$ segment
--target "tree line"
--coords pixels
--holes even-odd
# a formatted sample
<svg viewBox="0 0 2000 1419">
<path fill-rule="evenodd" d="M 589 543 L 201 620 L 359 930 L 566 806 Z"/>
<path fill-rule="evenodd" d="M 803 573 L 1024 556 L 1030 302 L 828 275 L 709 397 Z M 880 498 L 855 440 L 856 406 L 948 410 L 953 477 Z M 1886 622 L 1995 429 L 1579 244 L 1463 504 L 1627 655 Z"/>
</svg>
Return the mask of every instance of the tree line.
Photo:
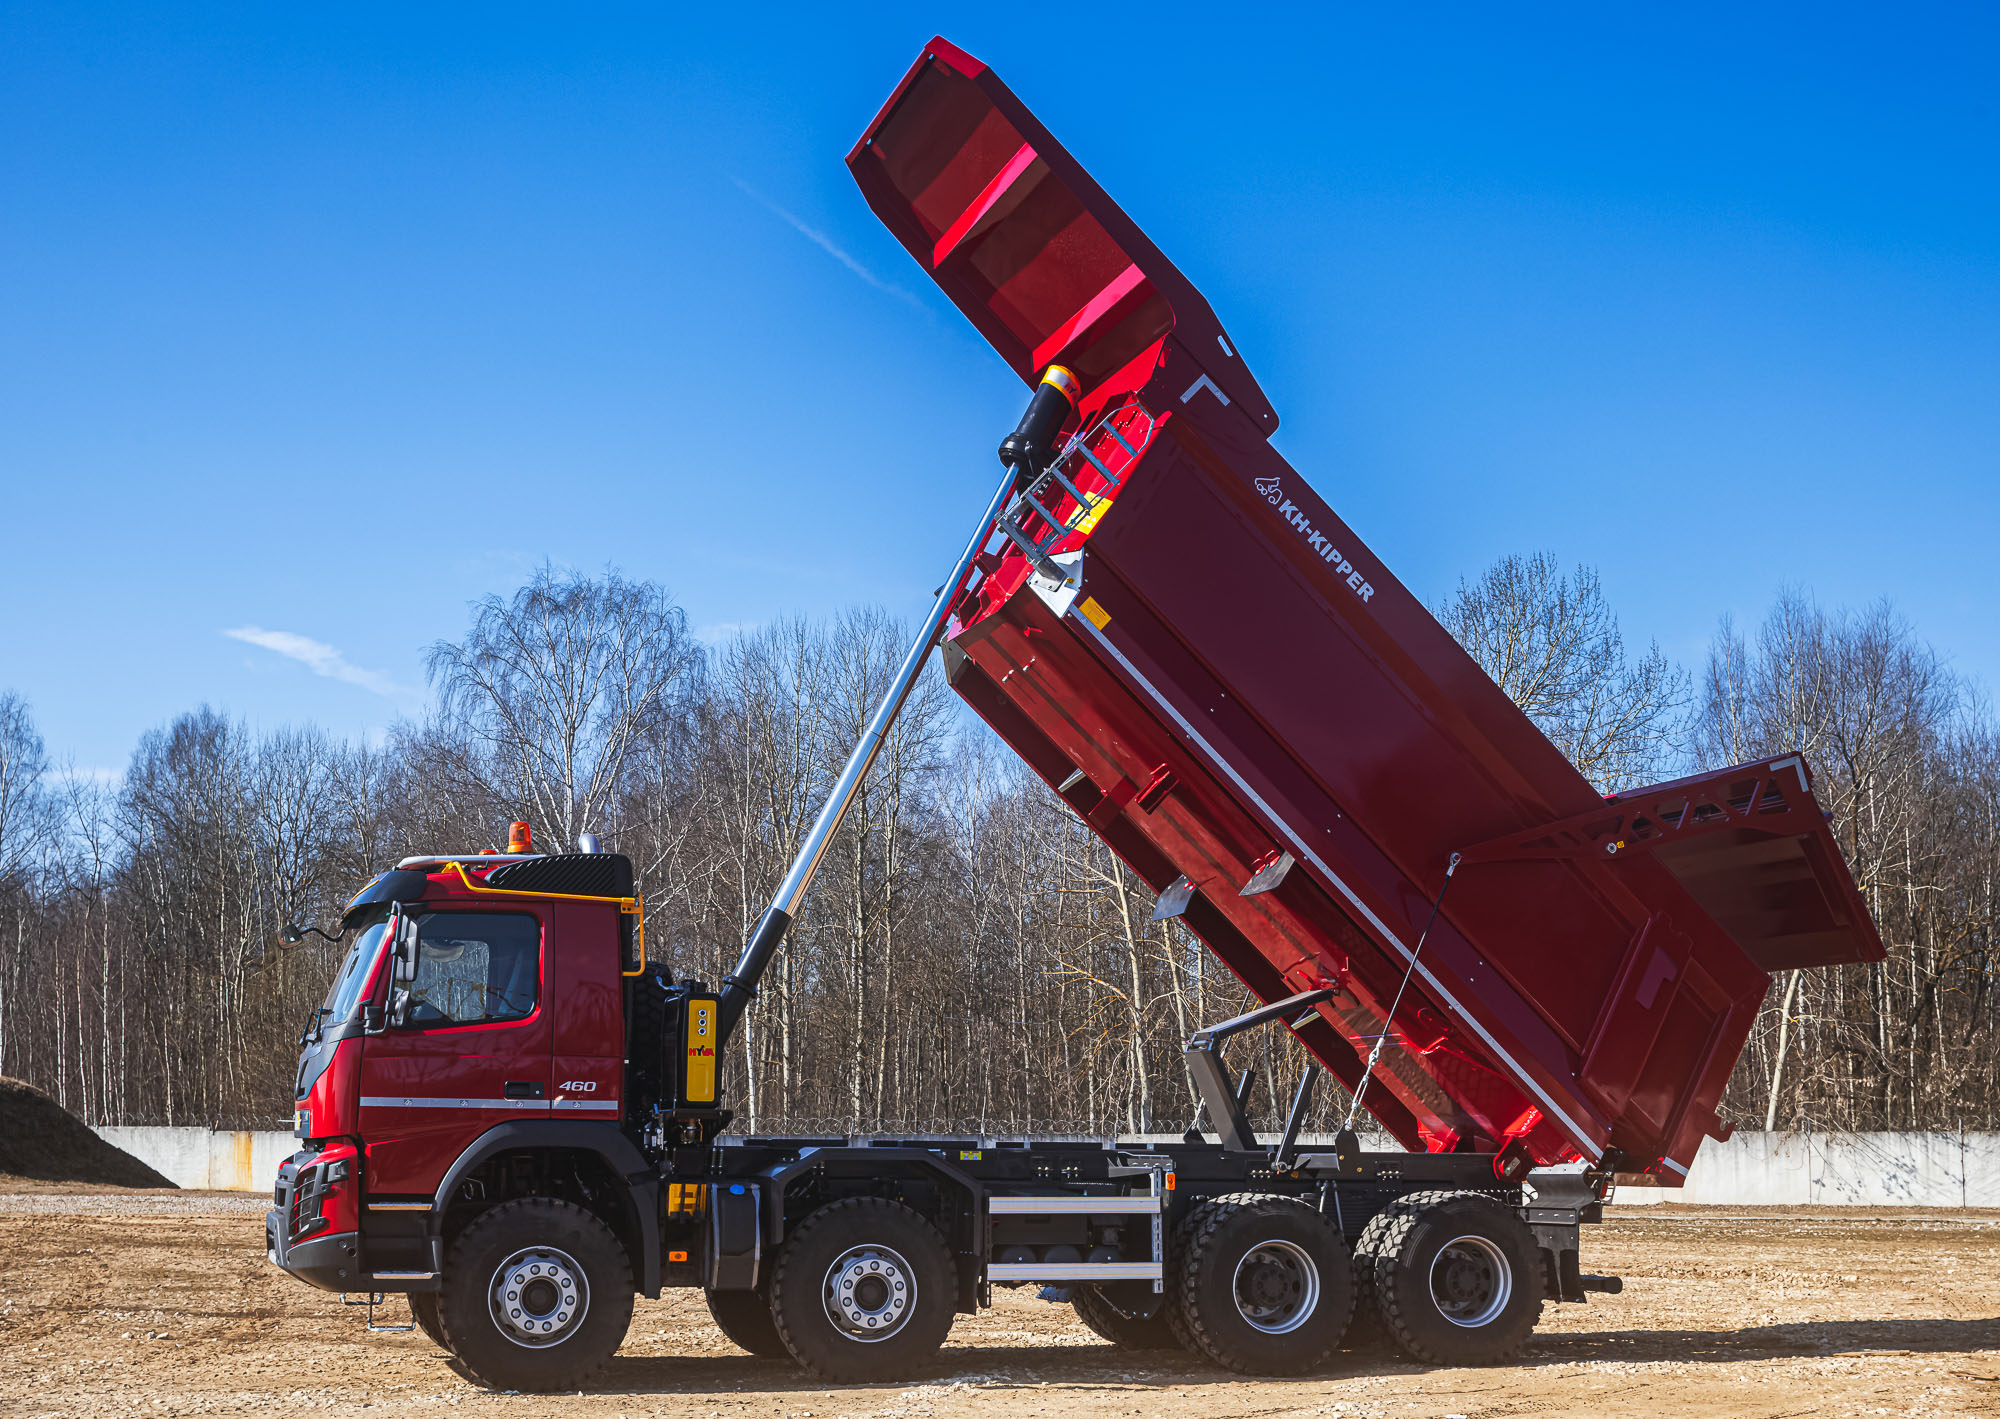
<svg viewBox="0 0 2000 1419">
<path fill-rule="evenodd" d="M 429 648 L 432 707 L 373 745 L 303 725 L 259 733 L 206 706 L 144 735 L 120 781 L 108 784 L 52 766 L 23 698 L 0 693 L 0 1072 L 29 1080 L 93 1122 L 269 1126 L 287 1117 L 298 1030 L 324 994 L 341 950 L 315 936 L 280 945 L 280 922 L 330 924 L 355 887 L 404 856 L 496 846 L 517 818 L 551 851 L 589 830 L 633 860 L 647 905 L 649 943 L 680 974 L 718 983 L 772 892 L 907 642 L 905 628 L 877 609 L 783 619 L 706 646 L 657 584 L 544 569 L 511 595 L 479 602 L 464 636 Z M 1780 977 L 1732 1081 L 1723 1112 L 1747 1126 L 1832 1129 L 1992 1126 L 1996 1093 L 1995 909 L 2000 860 L 2000 733 L 1985 702 L 1888 604 L 1842 612 L 1787 591 L 1754 629 L 1722 624 L 1697 672 L 1627 647 L 1595 573 L 1536 556 L 1505 558 L 1436 607 L 1440 620 L 1595 784 L 1607 790 L 1797 749 L 1816 767 L 1818 793 L 1890 950 L 1887 962 Z M 1153 923 L 1150 891 L 927 672 L 855 804 L 725 1066 L 742 1129 L 1103 1133 L 1181 1130 L 1195 1113 L 1179 1050 L 1190 1031 L 1242 1007 L 1244 990 L 1177 921 Z M 1233 1042 L 1233 1062 L 1259 1070 L 1253 1112 L 1273 1126 L 1304 1061 L 1280 1031 Z M 1314 1125 L 1333 1126 L 1346 1099 L 1322 1089 Z"/>
</svg>

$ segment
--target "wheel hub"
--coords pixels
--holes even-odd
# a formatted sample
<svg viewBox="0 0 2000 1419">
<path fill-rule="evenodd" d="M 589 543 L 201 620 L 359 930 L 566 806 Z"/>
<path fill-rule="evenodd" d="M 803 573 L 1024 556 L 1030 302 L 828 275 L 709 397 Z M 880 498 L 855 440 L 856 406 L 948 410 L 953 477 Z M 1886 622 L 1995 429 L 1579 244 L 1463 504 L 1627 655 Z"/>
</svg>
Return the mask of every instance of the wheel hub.
<svg viewBox="0 0 2000 1419">
<path fill-rule="evenodd" d="M 1316 1310 L 1320 1286 L 1318 1269 L 1308 1252 L 1290 1241 L 1274 1240 L 1252 1249 L 1238 1262 L 1233 1281 L 1233 1293 L 1239 1314 L 1251 1327 L 1269 1334 L 1289 1333 L 1304 1324 Z"/>
<path fill-rule="evenodd" d="M 551 1247 L 529 1247 L 513 1253 L 495 1270 L 489 1288 L 489 1308 L 499 1331 L 515 1344 L 541 1349 L 562 1342 L 580 1326 L 588 1312 L 589 1292 L 583 1270 L 569 1254 Z"/>
<path fill-rule="evenodd" d="M 909 1317 L 916 1290 L 909 1262 L 893 1249 L 877 1244 L 862 1244 L 843 1252 L 827 1270 L 824 1287 L 825 1311 L 836 1328 L 854 1340 L 873 1343 L 896 1333 Z"/>
<path fill-rule="evenodd" d="M 1490 1324 L 1506 1309 L 1512 1294 L 1512 1267 L 1503 1250 L 1488 1237 L 1470 1234 L 1451 1239 L 1438 1251 L 1430 1269 L 1429 1284 L 1432 1300 L 1446 1320 L 1463 1328 L 1479 1328 Z"/>
</svg>

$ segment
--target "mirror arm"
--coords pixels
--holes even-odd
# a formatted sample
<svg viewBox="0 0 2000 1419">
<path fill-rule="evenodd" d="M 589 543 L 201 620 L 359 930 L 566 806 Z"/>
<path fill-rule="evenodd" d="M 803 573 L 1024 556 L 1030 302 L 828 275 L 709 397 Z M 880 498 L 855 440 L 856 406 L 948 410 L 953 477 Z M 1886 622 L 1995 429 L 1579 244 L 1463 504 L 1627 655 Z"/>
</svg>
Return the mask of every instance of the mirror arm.
<svg viewBox="0 0 2000 1419">
<path fill-rule="evenodd" d="M 345 927 L 336 933 L 330 934 L 315 926 L 300 927 L 288 921 L 277 933 L 279 942 L 287 947 L 300 944 L 307 934 L 317 935 L 330 943 L 338 944 L 347 932 Z"/>
</svg>

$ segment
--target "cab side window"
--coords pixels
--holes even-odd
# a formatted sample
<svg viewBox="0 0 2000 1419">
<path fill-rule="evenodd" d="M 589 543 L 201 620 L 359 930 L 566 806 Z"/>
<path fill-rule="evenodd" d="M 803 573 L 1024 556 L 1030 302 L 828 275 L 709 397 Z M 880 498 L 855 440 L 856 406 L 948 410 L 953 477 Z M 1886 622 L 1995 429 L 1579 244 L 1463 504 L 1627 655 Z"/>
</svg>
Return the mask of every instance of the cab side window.
<svg viewBox="0 0 2000 1419">
<path fill-rule="evenodd" d="M 406 1026 L 418 1028 L 524 1019 L 535 1010 L 539 981 L 541 925 L 534 915 L 448 912 L 427 914 L 419 919 L 419 959 L 404 1018 Z"/>
</svg>

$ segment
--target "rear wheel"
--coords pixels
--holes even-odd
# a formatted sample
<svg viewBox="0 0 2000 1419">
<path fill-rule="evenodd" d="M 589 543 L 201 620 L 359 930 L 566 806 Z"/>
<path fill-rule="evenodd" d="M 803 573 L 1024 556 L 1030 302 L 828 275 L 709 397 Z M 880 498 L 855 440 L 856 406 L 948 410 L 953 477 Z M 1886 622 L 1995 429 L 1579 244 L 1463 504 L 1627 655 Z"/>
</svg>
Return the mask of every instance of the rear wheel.
<svg viewBox="0 0 2000 1419">
<path fill-rule="evenodd" d="M 1544 1299 L 1539 1249 L 1526 1225 L 1507 1205 L 1478 1193 L 1420 1194 L 1404 1201 L 1384 1231 L 1375 1254 L 1374 1287 L 1383 1320 L 1398 1344 L 1415 1359 L 1445 1365 L 1488 1364 L 1507 1358 L 1522 1348 L 1539 1319 Z"/>
<path fill-rule="evenodd" d="M 441 1348 L 449 1350 L 440 1319 L 437 1292 L 412 1292 L 407 1296 L 413 1319 L 420 1331 Z"/>
<path fill-rule="evenodd" d="M 1150 1294 L 1143 1299 L 1152 1303 L 1150 1312 L 1136 1308 L 1131 1309 L 1096 1286 L 1078 1285 L 1072 1294 L 1072 1304 L 1079 1318 L 1097 1335 L 1122 1349 L 1142 1351 L 1176 1349 L 1179 1343 L 1167 1314 L 1166 1296 Z"/>
<path fill-rule="evenodd" d="M 1383 1211 L 1370 1218 L 1353 1245 L 1350 1271 L 1353 1293 L 1353 1315 L 1340 1347 L 1348 1351 L 1383 1350 L 1391 1344 L 1382 1316 L 1375 1288 L 1375 1263 L 1382 1241 L 1399 1212 L 1397 1203 L 1393 1203 Z"/>
<path fill-rule="evenodd" d="M 1237 1193 L 1201 1204 L 1180 1232 L 1175 1262 L 1178 1305 L 1173 1314 L 1177 1333 L 1216 1362 L 1241 1373 L 1299 1375 L 1320 1365 L 1338 1342 L 1350 1319 L 1352 1298 L 1348 1249 L 1341 1234 L 1312 1207 L 1294 1198 Z"/>
<path fill-rule="evenodd" d="M 473 1220 L 450 1247 L 437 1302 L 447 1347 L 478 1381 L 496 1389 L 547 1391 L 571 1388 L 601 1366 L 619 1347 L 629 1326 L 634 1293 L 629 1260 L 617 1237 L 599 1218 L 573 1204 L 540 1197 L 502 1203 Z"/>
<path fill-rule="evenodd" d="M 751 1355 L 768 1358 L 789 1358 L 789 1353 L 776 1328 L 767 1294 L 759 1290 L 710 1290 L 706 1292 L 707 1303 L 713 1318 L 725 1337 Z"/>
<path fill-rule="evenodd" d="M 942 1238 L 927 1220 L 906 1206 L 876 1198 L 850 1198 L 824 1206 L 803 1220 L 781 1247 L 771 1283 L 771 1311 L 778 1334 L 793 1357 L 810 1372 L 830 1380 L 851 1382 L 903 1378 L 930 1360 L 946 1338 L 955 1317 L 956 1287 L 952 1261 Z"/>
</svg>

